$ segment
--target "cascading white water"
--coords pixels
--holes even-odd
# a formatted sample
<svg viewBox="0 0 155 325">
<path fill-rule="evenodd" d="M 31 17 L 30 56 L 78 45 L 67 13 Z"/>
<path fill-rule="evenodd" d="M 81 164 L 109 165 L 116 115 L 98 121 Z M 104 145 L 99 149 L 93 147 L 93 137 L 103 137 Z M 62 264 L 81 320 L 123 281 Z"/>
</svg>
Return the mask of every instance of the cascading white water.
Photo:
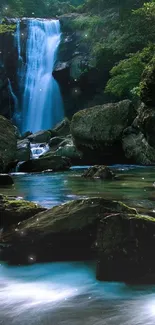
<svg viewBox="0 0 155 325">
<path fill-rule="evenodd" d="M 20 21 L 21 20 L 17 19 L 16 29 L 15 36 L 15 44 L 17 48 L 18 54 L 18 60 L 22 59 L 21 54 L 21 49 L 20 34 Z"/>
<path fill-rule="evenodd" d="M 23 132 L 28 131 L 36 132 L 36 131 L 50 128 L 63 119 L 63 106 L 59 87 L 52 74 L 55 62 L 57 50 L 61 39 L 60 24 L 58 20 L 50 20 L 28 19 L 28 35 L 26 55 L 26 63 L 27 67 L 25 81 L 25 86 L 23 98 Z"/>
</svg>

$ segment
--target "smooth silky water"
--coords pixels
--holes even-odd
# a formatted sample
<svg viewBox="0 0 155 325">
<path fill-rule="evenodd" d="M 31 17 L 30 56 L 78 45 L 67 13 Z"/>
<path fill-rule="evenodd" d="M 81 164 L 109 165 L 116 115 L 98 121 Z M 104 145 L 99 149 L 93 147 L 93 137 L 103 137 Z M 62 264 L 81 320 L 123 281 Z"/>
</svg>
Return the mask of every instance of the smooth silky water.
<svg viewBox="0 0 155 325">
<path fill-rule="evenodd" d="M 52 74 L 56 60 L 58 46 L 59 46 L 61 38 L 60 24 L 59 20 L 33 19 L 27 19 L 28 31 L 28 37 L 26 47 L 26 70 L 23 99 L 23 106 L 22 110 L 23 114 L 23 123 L 22 130 L 23 132 L 28 131 L 34 132 L 42 130 L 46 130 L 51 128 L 64 118 L 63 104 L 60 91 L 59 86 Z"/>
<path fill-rule="evenodd" d="M 6 325 L 17 324 L 25 325 L 32 324 L 39 325 L 43 324 L 52 325 L 153 325 L 155 324 L 155 286 L 130 286 L 123 283 L 101 283 L 95 280 L 95 265 L 91 262 L 68 262 L 64 263 L 60 263 L 38 264 L 25 267 L 11 267 L 1 262 L 0 269 L 0 324 Z M 117 199 L 137 207 L 141 210 L 149 210 L 153 215 L 155 212 L 155 189 L 154 185 L 155 177 L 155 167 L 113 166 L 114 170 L 118 176 L 118 179 L 113 181 L 88 180 L 81 178 L 81 168 L 73 168 L 71 172 L 58 173 L 24 174 L 13 174 L 14 184 L 12 188 L 1 188 L 0 192 L 6 194 L 15 195 L 41 204 L 48 208 L 68 201 L 73 199 L 91 196 L 101 196 L 108 199 Z"/>
</svg>

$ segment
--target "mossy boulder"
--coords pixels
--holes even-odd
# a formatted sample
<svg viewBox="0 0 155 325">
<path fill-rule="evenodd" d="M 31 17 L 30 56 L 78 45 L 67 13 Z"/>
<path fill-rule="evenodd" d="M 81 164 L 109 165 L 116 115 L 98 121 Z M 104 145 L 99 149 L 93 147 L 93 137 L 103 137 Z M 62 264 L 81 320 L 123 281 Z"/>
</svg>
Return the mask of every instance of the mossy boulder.
<svg viewBox="0 0 155 325">
<path fill-rule="evenodd" d="M 112 213 L 124 213 L 137 214 L 136 210 L 128 207 L 122 203 L 117 201 L 105 200 L 102 198 L 92 198 L 88 199 L 82 199 L 69 202 L 60 206 L 55 207 L 44 212 L 38 214 L 28 220 L 26 220 L 16 227 L 16 231 L 12 230 L 12 231 L 4 234 L 1 239 L 1 243 L 6 244 L 10 244 L 10 248 L 4 252 L 4 255 L 7 260 L 13 263 L 28 263 L 28 256 L 33 255 L 36 261 L 72 260 L 90 259 L 94 254 L 92 247 L 95 240 L 98 226 L 98 223 L 108 215 Z"/>
<path fill-rule="evenodd" d="M 16 158 L 17 143 L 16 134 L 16 130 L 15 128 L 9 120 L 2 116 L 0 116 L 0 172 L 4 172 L 8 170 L 9 164 L 11 164 Z"/>
<path fill-rule="evenodd" d="M 1 194 L 0 197 L 0 228 L 4 228 L 2 229 L 5 230 L 9 228 L 10 226 L 15 225 L 20 222 L 31 217 L 40 212 L 45 210 L 46 209 L 42 207 L 35 203 L 27 201 L 13 197 L 6 196 Z"/>
<path fill-rule="evenodd" d="M 91 167 L 86 170 L 82 175 L 82 177 L 87 178 L 98 178 L 104 180 L 110 180 L 114 179 L 115 175 L 111 169 L 109 167 L 101 165 L 102 166 L 97 165 L 92 167 Z"/>
<path fill-rule="evenodd" d="M 68 170 L 70 167 L 70 163 L 68 159 L 64 157 L 53 155 L 49 155 L 47 156 L 43 156 L 38 159 L 32 159 L 28 161 L 24 162 L 19 165 L 18 170 L 20 172 L 41 172 L 47 170 L 57 171 L 61 171 Z"/>
<path fill-rule="evenodd" d="M 97 248 L 98 255 L 97 264 L 97 279 L 103 281 L 118 281 L 138 283 L 148 283 L 153 281 L 155 284 L 155 262 L 152 253 L 155 246 L 155 219 L 149 216 L 137 215 L 127 215 L 123 213 L 116 215 L 111 215 L 102 220 L 98 229 L 97 240 L 95 244 Z"/>
<path fill-rule="evenodd" d="M 139 132 L 138 134 L 136 133 L 132 133 L 126 134 L 123 138 L 122 142 L 124 151 L 125 154 L 127 159 L 132 163 L 140 164 L 145 165 L 150 165 L 155 163 L 155 149 L 149 145 L 143 133 Z"/>
<path fill-rule="evenodd" d="M 130 100 L 126 100 L 116 103 L 112 103 L 94 107 L 82 110 L 76 113 L 73 117 L 71 123 L 71 132 L 74 139 L 75 144 L 79 150 L 83 153 L 84 157 L 89 157 L 89 163 L 92 163 L 94 161 L 98 163 L 115 162 L 124 158 L 123 153 L 121 141 L 123 132 L 129 125 L 131 125 L 136 115 L 136 112 Z"/>
</svg>

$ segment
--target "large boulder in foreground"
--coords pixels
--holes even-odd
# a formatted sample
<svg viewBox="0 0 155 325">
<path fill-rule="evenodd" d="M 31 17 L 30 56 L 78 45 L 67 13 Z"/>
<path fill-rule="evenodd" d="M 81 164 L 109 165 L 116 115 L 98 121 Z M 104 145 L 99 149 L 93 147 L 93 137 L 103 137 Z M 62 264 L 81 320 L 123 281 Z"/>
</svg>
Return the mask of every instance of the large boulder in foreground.
<svg viewBox="0 0 155 325">
<path fill-rule="evenodd" d="M 100 221 L 112 213 L 119 213 L 136 214 L 136 210 L 128 207 L 120 202 L 101 199 L 103 198 L 91 198 L 89 199 L 77 200 L 55 207 L 44 212 L 40 213 L 16 226 L 16 231 L 13 230 L 4 234 L 1 239 L 1 243 L 11 245 L 9 249 L 4 251 L 5 257 L 9 262 L 16 263 L 29 263 L 29 256 L 33 256 L 34 261 L 74 260 L 90 259 L 93 255 L 92 247 L 96 238 L 97 229 Z"/>
<path fill-rule="evenodd" d="M 16 136 L 16 130 L 12 123 L 4 117 L 2 116 L 0 116 L 0 172 L 7 171 L 8 167 L 9 169 L 9 164 L 11 164 L 16 158 L 17 141 Z"/>
<path fill-rule="evenodd" d="M 136 113 L 131 101 L 125 100 L 120 102 L 107 104 L 86 109 L 80 111 L 74 115 L 71 124 L 71 132 L 73 136 L 75 143 L 77 147 L 83 154 L 88 159 L 89 163 L 96 162 L 119 162 L 123 161 L 124 155 L 121 142 L 122 134 L 127 127 L 131 125 L 136 115 Z"/>
<path fill-rule="evenodd" d="M 24 162 L 19 165 L 18 170 L 20 172 L 40 172 L 48 170 L 57 171 L 61 171 L 68 170 L 70 167 L 70 163 L 68 159 L 64 157 L 51 155 L 50 156 L 44 157 L 42 157 L 38 159 L 34 159 Z"/>
<path fill-rule="evenodd" d="M 155 261 L 153 255 L 155 244 L 155 219 L 148 216 L 138 215 L 129 215 L 121 213 L 116 216 L 115 214 L 107 217 L 100 223 L 96 244 L 98 254 L 97 263 L 97 279 L 103 281 L 119 281 L 135 283 L 155 283 Z"/>
<path fill-rule="evenodd" d="M 40 212 L 45 210 L 45 208 L 43 208 L 35 203 L 27 201 L 13 197 L 11 197 L 0 194 L 0 228 L 7 229 L 11 226 L 17 224 L 17 223 L 29 218 Z"/>
</svg>

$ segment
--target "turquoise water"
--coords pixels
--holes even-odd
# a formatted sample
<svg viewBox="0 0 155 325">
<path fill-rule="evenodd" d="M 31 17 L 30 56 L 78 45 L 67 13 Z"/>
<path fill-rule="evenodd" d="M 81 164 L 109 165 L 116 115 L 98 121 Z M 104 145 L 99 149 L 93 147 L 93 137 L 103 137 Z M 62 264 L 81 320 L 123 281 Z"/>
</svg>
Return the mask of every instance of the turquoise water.
<svg viewBox="0 0 155 325">
<path fill-rule="evenodd" d="M 95 266 L 91 263 L 77 263 L 60 263 L 38 264 L 25 267 L 12 267 L 2 263 L 0 266 L 0 324 L 5 325 L 42 325 L 122 325 L 155 325 L 155 286 L 142 287 L 130 286 L 123 283 L 101 283 L 95 280 Z M 16 195 L 32 201 L 37 202 L 47 207 L 51 207 L 55 205 L 75 198 L 91 196 L 102 196 L 105 198 L 119 199 L 138 207 L 140 210 L 146 209 L 154 213 L 155 209 L 155 168 L 146 168 L 122 166 L 112 166 L 118 176 L 118 180 L 114 181 L 102 182 L 99 180 L 86 180 L 81 177 L 81 169 L 75 168 L 70 172 L 63 173 L 39 174 L 17 174 L 13 176 L 15 185 L 11 188 L 6 188 L 0 189 L 0 192 L 7 194 Z"/>
</svg>

